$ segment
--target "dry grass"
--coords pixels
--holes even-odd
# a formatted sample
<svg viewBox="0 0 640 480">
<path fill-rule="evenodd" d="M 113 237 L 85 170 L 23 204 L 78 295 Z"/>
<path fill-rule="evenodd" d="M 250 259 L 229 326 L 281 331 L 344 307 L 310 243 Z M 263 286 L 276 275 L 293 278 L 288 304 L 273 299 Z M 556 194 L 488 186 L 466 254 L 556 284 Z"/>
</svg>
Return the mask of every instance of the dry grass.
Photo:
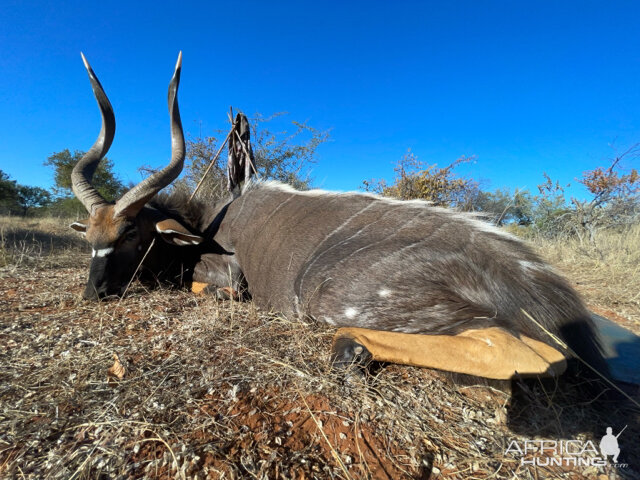
<svg viewBox="0 0 640 480">
<path fill-rule="evenodd" d="M 76 233 L 69 228 L 70 220 L 50 218 L 25 219 L 18 217 L 10 217 L 2 216 L 0 220 L 0 267 L 16 268 L 20 266 L 31 265 L 40 268 L 52 268 L 72 262 L 79 252 L 91 252 L 88 244 Z"/>
<path fill-rule="evenodd" d="M 66 232 L 66 225 L 2 223 L 4 265 L 0 270 L 0 475 L 7 478 L 427 478 L 523 478 L 632 478 L 640 469 L 640 456 L 628 444 L 638 438 L 638 412 L 614 403 L 604 411 L 592 407 L 593 398 L 577 398 L 570 389 L 554 391 L 555 385 L 528 384 L 514 397 L 492 388 L 457 386 L 436 371 L 393 365 L 383 366 L 363 382 L 345 383 L 328 369 L 328 350 L 334 330 L 322 325 L 293 321 L 246 304 L 222 302 L 176 290 L 147 290 L 135 283 L 128 297 L 119 302 L 87 303 L 80 300 L 89 257 L 82 241 Z M 626 445 L 620 440 L 630 464 L 628 469 L 538 467 L 520 464 L 519 457 L 504 453 L 511 440 L 597 438 L 604 433 L 604 428 L 615 421 L 630 423 Z M 127 371 L 121 381 L 107 375 L 116 353 Z M 598 301 L 621 316 L 638 303 L 609 304 L 605 294 Z M 564 259 L 570 252 L 545 248 L 549 259 L 556 250 Z"/>
<path fill-rule="evenodd" d="M 613 313 L 618 321 L 640 335 L 640 224 L 622 233 L 609 231 L 600 232 L 596 235 L 595 244 L 581 243 L 576 239 L 559 241 L 552 241 L 545 239 L 534 239 L 533 245 L 549 262 L 555 266 L 568 278 L 573 281 L 574 286 L 582 295 L 592 309 L 601 311 L 608 317 Z"/>
</svg>

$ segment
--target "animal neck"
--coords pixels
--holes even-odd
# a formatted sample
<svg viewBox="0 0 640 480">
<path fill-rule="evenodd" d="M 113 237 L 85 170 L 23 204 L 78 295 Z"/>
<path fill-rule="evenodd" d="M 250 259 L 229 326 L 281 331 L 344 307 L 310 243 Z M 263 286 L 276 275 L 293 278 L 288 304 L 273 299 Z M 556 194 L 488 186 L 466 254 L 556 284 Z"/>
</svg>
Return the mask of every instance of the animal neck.
<svg viewBox="0 0 640 480">
<path fill-rule="evenodd" d="M 273 217 L 277 212 L 280 206 L 284 205 L 294 197 L 302 194 L 291 188 L 278 182 L 251 182 L 245 189 L 243 194 L 229 202 L 220 209 L 211 225 L 213 230 L 212 238 L 227 251 L 235 251 L 251 245 L 268 235 L 268 228 Z"/>
</svg>

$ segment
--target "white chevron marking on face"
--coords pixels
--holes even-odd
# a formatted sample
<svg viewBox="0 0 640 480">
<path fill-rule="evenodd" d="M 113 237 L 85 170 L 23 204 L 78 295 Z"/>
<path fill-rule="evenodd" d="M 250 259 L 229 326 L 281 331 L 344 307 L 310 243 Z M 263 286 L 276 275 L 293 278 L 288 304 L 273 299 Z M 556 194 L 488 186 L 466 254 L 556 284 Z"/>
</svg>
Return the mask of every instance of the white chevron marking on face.
<svg viewBox="0 0 640 480">
<path fill-rule="evenodd" d="M 96 250 L 92 250 L 92 257 L 104 257 L 108 255 L 114 251 L 114 247 L 107 247 L 109 248 L 105 248 Z"/>
</svg>

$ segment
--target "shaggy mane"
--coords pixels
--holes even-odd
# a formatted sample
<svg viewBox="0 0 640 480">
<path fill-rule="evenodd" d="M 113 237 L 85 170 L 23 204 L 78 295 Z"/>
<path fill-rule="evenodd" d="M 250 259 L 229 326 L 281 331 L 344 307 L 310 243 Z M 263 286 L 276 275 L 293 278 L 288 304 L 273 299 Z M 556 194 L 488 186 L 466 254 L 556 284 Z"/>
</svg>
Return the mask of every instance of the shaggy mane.
<svg viewBox="0 0 640 480">
<path fill-rule="evenodd" d="M 197 232 L 202 232 L 206 230 L 208 223 L 211 219 L 202 214 L 213 206 L 200 200 L 196 199 L 189 201 L 189 194 L 182 191 L 174 191 L 167 193 L 161 193 L 155 196 L 147 205 L 158 210 L 165 214 L 169 217 L 179 221 L 191 229 Z"/>
</svg>

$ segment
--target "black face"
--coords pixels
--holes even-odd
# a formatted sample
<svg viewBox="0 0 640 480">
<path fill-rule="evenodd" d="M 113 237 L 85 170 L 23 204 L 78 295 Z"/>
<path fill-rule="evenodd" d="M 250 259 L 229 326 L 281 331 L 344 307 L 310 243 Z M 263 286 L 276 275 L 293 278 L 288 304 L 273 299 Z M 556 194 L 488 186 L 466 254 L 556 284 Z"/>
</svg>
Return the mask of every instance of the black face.
<svg viewBox="0 0 640 480">
<path fill-rule="evenodd" d="M 90 266 L 89 278 L 82 298 L 92 300 L 98 300 L 110 296 L 122 296 L 130 283 L 144 255 L 145 249 L 135 224 L 125 226 L 124 231 L 116 241 L 108 244 L 100 243 L 93 246 L 92 259 Z"/>
<path fill-rule="evenodd" d="M 83 295 L 85 299 L 98 300 L 111 296 L 122 296 L 137 273 L 142 273 L 153 282 L 168 280 L 173 283 L 189 281 L 195 264 L 200 254 L 198 245 L 203 241 L 203 237 L 192 233 L 178 221 L 170 218 L 153 208 L 143 208 L 135 218 L 130 219 L 112 214 L 112 205 L 99 210 L 87 220 L 74 222 L 70 227 L 83 234 L 92 247 L 92 260 L 90 265 L 89 276 Z"/>
</svg>

